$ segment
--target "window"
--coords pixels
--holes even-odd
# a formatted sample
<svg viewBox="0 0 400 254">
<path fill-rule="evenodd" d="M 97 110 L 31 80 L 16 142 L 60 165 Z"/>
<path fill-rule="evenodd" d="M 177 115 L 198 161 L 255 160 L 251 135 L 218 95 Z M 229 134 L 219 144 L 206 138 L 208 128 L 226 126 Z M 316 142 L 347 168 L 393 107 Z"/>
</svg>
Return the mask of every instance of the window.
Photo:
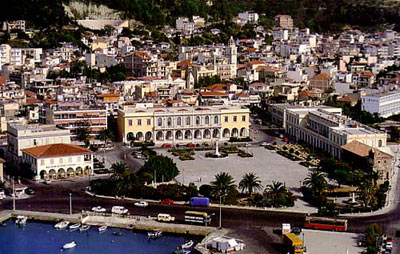
<svg viewBox="0 0 400 254">
<path fill-rule="evenodd" d="M 38 145 L 37 144 L 37 143 L 36 139 L 33 140 L 34 146 Z"/>
<path fill-rule="evenodd" d="M 178 117 L 177 120 L 177 125 L 180 126 L 181 126 L 181 120 L 182 122 L 181 117 Z"/>
<path fill-rule="evenodd" d="M 215 116 L 214 119 L 214 124 L 218 124 L 218 120 L 219 122 L 218 117 L 219 116 Z"/>
<path fill-rule="evenodd" d="M 233 116 L 233 122 L 237 122 L 237 116 Z"/>
<path fill-rule="evenodd" d="M 189 116 L 186 118 L 186 125 L 190 125 L 191 124 L 191 120 Z"/>
<path fill-rule="evenodd" d="M 246 120 L 246 116 L 242 116 L 242 122 L 245 122 Z"/>
<path fill-rule="evenodd" d="M 140 126 L 142 125 L 142 120 L 140 119 L 137 120 L 137 125 Z"/>
<path fill-rule="evenodd" d="M 162 118 L 158 118 L 158 126 L 161 127 L 162 125 Z"/>
<path fill-rule="evenodd" d="M 169 127 L 172 125 L 172 118 L 170 117 L 168 117 L 167 124 Z"/>
<path fill-rule="evenodd" d="M 147 125 L 151 125 L 151 119 L 147 119 Z"/>
<path fill-rule="evenodd" d="M 63 163 L 63 158 L 59 158 L 59 163 Z"/>
<path fill-rule="evenodd" d="M 196 118 L 196 125 L 200 125 L 200 118 L 198 115 Z"/>
<path fill-rule="evenodd" d="M 50 164 L 54 164 L 54 159 L 50 159 Z"/>
<path fill-rule="evenodd" d="M 72 157 L 69 157 L 68 160 L 69 163 L 72 163 Z"/>
<path fill-rule="evenodd" d="M 40 165 L 44 165 L 45 164 L 45 160 L 41 159 L 43 160 L 40 160 Z"/>
<path fill-rule="evenodd" d="M 225 116 L 224 118 L 224 122 L 228 122 L 228 116 Z"/>
<path fill-rule="evenodd" d="M 132 120 L 128 120 L 128 125 L 131 126 L 132 126 Z"/>
<path fill-rule="evenodd" d="M 206 115 L 205 120 L 205 124 L 208 125 L 209 125 L 210 120 L 208 115 L 207 117 Z"/>
<path fill-rule="evenodd" d="M 86 154 L 85 156 L 84 154 L 84 161 L 90 161 L 91 159 L 91 155 L 90 154 Z"/>
</svg>

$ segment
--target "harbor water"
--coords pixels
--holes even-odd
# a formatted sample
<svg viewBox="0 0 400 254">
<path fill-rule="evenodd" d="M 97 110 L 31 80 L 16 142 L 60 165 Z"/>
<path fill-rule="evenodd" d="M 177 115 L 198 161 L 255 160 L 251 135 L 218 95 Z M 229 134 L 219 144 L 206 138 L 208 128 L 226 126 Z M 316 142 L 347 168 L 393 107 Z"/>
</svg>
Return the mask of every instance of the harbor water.
<svg viewBox="0 0 400 254">
<path fill-rule="evenodd" d="M 147 232 L 135 232 L 131 230 L 113 228 L 109 228 L 103 233 L 98 233 L 98 227 L 92 226 L 87 232 L 80 232 L 79 229 L 71 232 L 69 229 L 61 230 L 55 230 L 54 224 L 30 221 L 23 227 L 18 227 L 13 220 L 9 220 L 0 229 L 0 254 L 54 254 L 58 253 L 89 254 L 95 253 L 98 254 L 116 254 L 120 253 L 127 254 L 169 254 L 176 250 L 177 246 L 181 246 L 189 238 L 180 236 L 164 235 L 156 239 L 147 239 Z M 63 245 L 74 240 L 78 244 L 74 249 L 62 250 Z M 113 235 L 120 231 L 120 236 Z"/>
</svg>

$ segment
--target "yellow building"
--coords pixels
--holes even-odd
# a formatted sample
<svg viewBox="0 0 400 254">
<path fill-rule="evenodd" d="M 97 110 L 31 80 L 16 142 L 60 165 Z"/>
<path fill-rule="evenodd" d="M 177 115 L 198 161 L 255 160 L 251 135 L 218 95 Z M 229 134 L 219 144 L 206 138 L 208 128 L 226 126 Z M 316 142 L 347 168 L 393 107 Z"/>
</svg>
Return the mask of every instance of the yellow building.
<svg viewBox="0 0 400 254">
<path fill-rule="evenodd" d="M 228 140 L 232 137 L 244 138 L 249 136 L 249 118 L 250 110 L 247 108 L 224 106 L 183 107 L 144 108 L 140 108 L 133 106 L 124 106 L 118 110 L 118 140 L 127 143 L 134 137 L 136 141 L 152 141 L 158 144 L 170 143 L 175 144 L 198 143 L 209 142 L 219 140 Z"/>
</svg>

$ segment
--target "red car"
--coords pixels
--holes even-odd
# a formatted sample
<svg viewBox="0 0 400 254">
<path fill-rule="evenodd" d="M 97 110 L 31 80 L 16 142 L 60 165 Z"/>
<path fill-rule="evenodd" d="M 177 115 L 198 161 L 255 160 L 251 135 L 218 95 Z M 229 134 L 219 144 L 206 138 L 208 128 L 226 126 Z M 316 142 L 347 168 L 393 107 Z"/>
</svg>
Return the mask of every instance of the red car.
<svg viewBox="0 0 400 254">
<path fill-rule="evenodd" d="M 195 147 L 198 146 L 194 143 L 190 143 L 186 146 L 191 147 Z"/>
<path fill-rule="evenodd" d="M 167 199 L 163 199 L 161 202 L 161 204 L 168 204 L 169 205 L 174 204 L 174 201 L 172 199 L 166 198 Z"/>
<path fill-rule="evenodd" d="M 165 143 L 164 145 L 163 143 L 161 147 L 172 147 L 172 144 Z"/>
</svg>

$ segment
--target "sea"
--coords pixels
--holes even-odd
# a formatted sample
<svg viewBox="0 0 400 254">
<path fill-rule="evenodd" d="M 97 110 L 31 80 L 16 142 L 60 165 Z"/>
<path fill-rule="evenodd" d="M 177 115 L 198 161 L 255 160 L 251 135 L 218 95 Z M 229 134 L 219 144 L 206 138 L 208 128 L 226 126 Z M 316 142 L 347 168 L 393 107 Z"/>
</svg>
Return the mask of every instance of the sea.
<svg viewBox="0 0 400 254">
<path fill-rule="evenodd" d="M 187 240 L 199 241 L 190 236 L 184 236 L 168 235 L 164 234 L 160 237 L 156 239 L 147 239 L 147 232 L 136 232 L 131 230 L 115 228 L 109 228 L 103 233 L 98 233 L 98 227 L 92 226 L 87 232 L 80 232 L 79 229 L 74 231 L 67 230 L 56 230 L 53 224 L 34 221 L 28 221 L 24 227 L 18 227 L 13 220 L 8 220 L 0 229 L 0 254 L 92 254 L 168 254 L 172 253 Z M 78 244 L 74 249 L 62 250 L 63 245 L 74 240 Z M 114 235 L 113 232 L 119 232 L 123 234 L 119 236 Z"/>
</svg>

